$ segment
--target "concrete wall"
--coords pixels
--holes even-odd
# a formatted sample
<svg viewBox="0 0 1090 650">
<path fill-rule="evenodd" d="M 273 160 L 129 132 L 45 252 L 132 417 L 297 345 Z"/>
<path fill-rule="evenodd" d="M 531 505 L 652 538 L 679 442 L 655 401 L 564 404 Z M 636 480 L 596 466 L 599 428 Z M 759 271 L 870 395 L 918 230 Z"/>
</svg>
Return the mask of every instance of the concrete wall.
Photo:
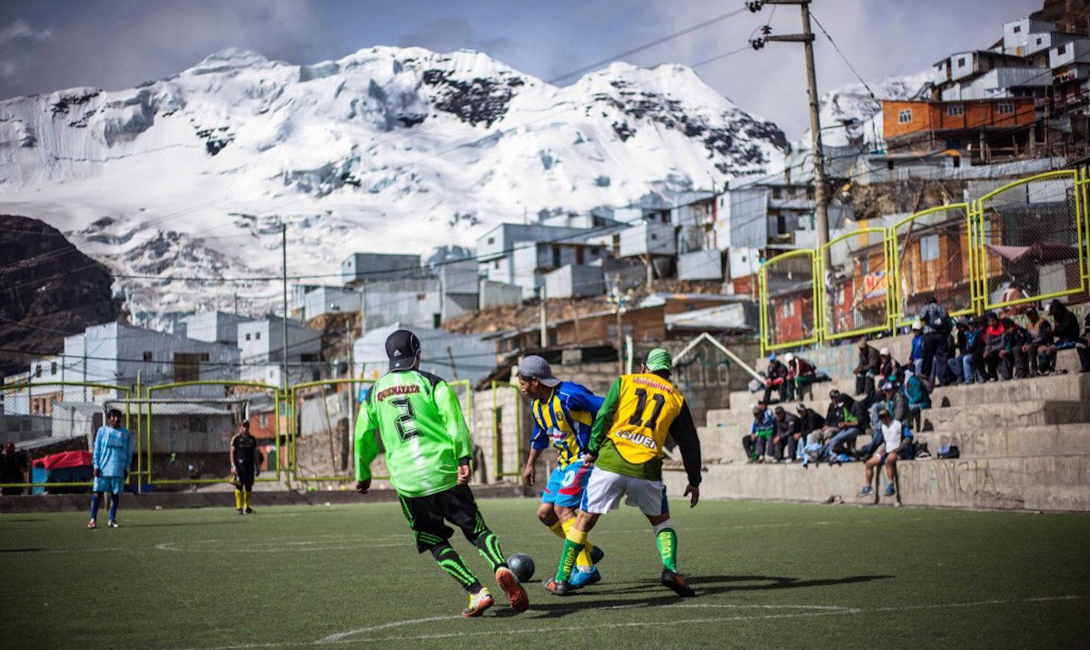
<svg viewBox="0 0 1090 650">
<path fill-rule="evenodd" d="M 544 276 L 547 295 L 549 299 L 580 297 L 603 295 L 605 291 L 604 273 L 602 267 L 568 264 Z"/>
<path fill-rule="evenodd" d="M 682 280 L 721 280 L 723 276 L 722 251 L 716 250 L 706 250 L 683 254 L 678 257 L 678 278 Z"/>
<path fill-rule="evenodd" d="M 354 253 L 342 262 L 342 283 L 347 284 L 362 281 L 367 282 L 375 280 L 396 278 L 415 277 L 423 273 L 420 255 L 372 253 Z"/>
<path fill-rule="evenodd" d="M 482 280 L 480 286 L 480 309 L 485 309 L 491 307 L 520 304 L 522 300 L 522 289 L 518 286 L 490 280 Z"/>
<path fill-rule="evenodd" d="M 369 282 L 363 290 L 365 320 L 365 329 L 384 327 L 395 322 L 399 322 L 408 327 L 436 327 L 436 318 L 441 318 L 442 307 L 439 280 L 435 278 L 412 280 L 393 280 L 377 282 Z"/>
</svg>

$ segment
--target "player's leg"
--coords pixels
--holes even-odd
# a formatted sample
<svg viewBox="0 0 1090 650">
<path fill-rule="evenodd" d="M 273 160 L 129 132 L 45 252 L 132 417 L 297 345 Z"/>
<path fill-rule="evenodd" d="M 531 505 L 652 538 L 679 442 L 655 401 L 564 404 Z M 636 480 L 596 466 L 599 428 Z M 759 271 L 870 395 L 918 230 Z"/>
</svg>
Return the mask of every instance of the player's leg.
<svg viewBox="0 0 1090 650">
<path fill-rule="evenodd" d="M 418 553 L 430 552 L 439 568 L 452 577 L 470 596 L 468 608 L 462 612 L 463 616 L 477 616 L 494 604 L 489 591 L 479 581 L 460 555 L 450 545 L 448 541 L 454 531 L 443 522 L 442 512 L 434 495 L 423 497 L 406 497 L 399 495 L 400 505 L 413 533 Z"/>
<path fill-rule="evenodd" d="M 639 507 L 652 526 L 663 567 L 660 579 L 662 584 L 681 596 L 690 597 L 696 596 L 696 592 L 689 586 L 683 577 L 677 574 L 678 558 L 678 537 L 676 529 L 671 521 L 666 489 L 662 482 L 643 479 L 632 479 L 629 489 L 629 499 Z"/>
<path fill-rule="evenodd" d="M 90 519 L 88 524 L 88 528 L 93 529 L 96 527 L 97 514 L 103 497 L 103 491 L 99 489 L 100 487 L 98 477 L 95 480 L 95 489 L 92 496 L 91 505 Z"/>
<path fill-rule="evenodd" d="M 114 528 L 119 527 L 116 518 L 121 492 L 123 491 L 121 483 L 123 479 L 119 477 L 115 479 L 116 484 L 112 486 L 112 489 L 109 494 L 110 498 L 109 513 L 108 526 Z"/>
<path fill-rule="evenodd" d="M 587 535 L 594 526 L 599 516 L 616 504 L 624 493 L 626 477 L 604 469 L 598 468 L 591 473 L 582 497 L 581 510 L 566 539 L 556 574 L 544 582 L 545 589 L 555 595 L 564 595 L 572 591 L 570 584 L 571 572 L 575 565 L 578 556 L 585 546 Z"/>
<path fill-rule="evenodd" d="M 238 475 L 242 488 L 243 493 L 242 498 L 243 508 L 246 515 L 255 513 L 251 506 L 252 502 L 252 492 L 255 479 L 255 465 L 252 463 L 243 463 L 241 467 Z"/>
<path fill-rule="evenodd" d="M 443 517 L 458 526 L 466 537 L 489 563 L 494 571 L 497 583 L 507 596 L 511 607 L 517 613 L 525 612 L 529 605 L 528 596 L 515 575 L 508 567 L 498 537 L 486 525 L 468 485 L 460 485 L 435 495 Z"/>
<path fill-rule="evenodd" d="M 864 497 L 870 495 L 873 491 L 872 485 L 875 467 L 879 465 L 881 461 L 880 453 L 876 453 L 865 461 L 865 482 L 857 496 Z"/>
<path fill-rule="evenodd" d="M 577 514 L 576 509 L 581 503 L 586 486 L 592 471 L 592 467 L 584 466 L 580 460 L 569 465 L 565 469 L 555 504 L 556 513 L 562 524 L 566 539 L 575 523 Z M 588 540 L 577 558 L 577 566 L 589 569 L 596 563 L 593 559 L 594 547 Z"/>
<path fill-rule="evenodd" d="M 555 510 L 555 504 L 562 478 L 562 473 L 558 468 L 554 468 L 547 483 L 542 495 L 542 503 L 538 510 L 538 517 L 541 522 L 548 527 L 550 531 L 562 539 L 566 538 L 562 523 Z"/>
</svg>

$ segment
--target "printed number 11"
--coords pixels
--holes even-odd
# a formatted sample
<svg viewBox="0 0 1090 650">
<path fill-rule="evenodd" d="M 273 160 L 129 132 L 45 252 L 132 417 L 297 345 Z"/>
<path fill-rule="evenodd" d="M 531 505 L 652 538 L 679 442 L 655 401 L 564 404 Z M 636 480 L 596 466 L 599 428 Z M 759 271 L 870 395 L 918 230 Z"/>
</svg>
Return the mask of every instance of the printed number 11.
<svg viewBox="0 0 1090 650">
<path fill-rule="evenodd" d="M 656 427 L 658 419 L 665 404 L 665 397 L 659 393 L 652 394 L 651 398 L 655 403 L 654 409 L 649 420 L 644 424 L 641 417 L 647 406 L 647 391 L 643 388 L 636 389 L 637 405 L 633 414 L 628 423 L 629 425 L 639 427 L 645 426 L 653 431 Z"/>
</svg>

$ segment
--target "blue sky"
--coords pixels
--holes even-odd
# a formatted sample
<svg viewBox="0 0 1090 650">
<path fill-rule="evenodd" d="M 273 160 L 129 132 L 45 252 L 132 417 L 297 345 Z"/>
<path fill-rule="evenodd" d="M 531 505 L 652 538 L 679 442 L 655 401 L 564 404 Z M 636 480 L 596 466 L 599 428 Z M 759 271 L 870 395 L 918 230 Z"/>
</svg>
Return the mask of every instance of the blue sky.
<svg viewBox="0 0 1090 650">
<path fill-rule="evenodd" d="M 416 45 L 439 51 L 467 48 L 481 50 L 529 74 L 548 79 L 743 6 L 742 0 L 612 0 L 553 0 L 549 2 L 390 0 L 4 0 L 0 5 L 0 98 L 84 85 L 116 89 L 176 73 L 220 49 L 234 45 L 297 64 L 337 58 L 371 45 Z M 1041 0 L 813 0 L 812 9 L 865 80 L 917 72 L 951 52 L 989 45 L 1001 36 L 1001 24 L 1040 9 Z M 808 126 L 801 46 L 773 43 L 760 52 L 749 51 L 696 68 L 702 79 L 748 111 L 777 122 L 794 139 Z M 756 14 L 745 13 L 627 58 L 630 63 L 647 66 L 665 62 L 692 64 L 738 48 L 770 17 L 775 33 L 793 33 L 800 27 L 798 8 L 783 6 Z M 820 33 L 816 46 L 819 89 L 823 92 L 854 80 L 854 75 Z"/>
</svg>

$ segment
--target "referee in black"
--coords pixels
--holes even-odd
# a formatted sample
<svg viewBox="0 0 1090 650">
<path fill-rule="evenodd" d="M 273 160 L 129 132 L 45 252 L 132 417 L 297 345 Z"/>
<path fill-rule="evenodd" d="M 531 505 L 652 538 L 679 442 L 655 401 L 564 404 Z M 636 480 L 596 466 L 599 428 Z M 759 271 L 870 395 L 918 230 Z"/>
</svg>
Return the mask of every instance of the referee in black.
<svg viewBox="0 0 1090 650">
<path fill-rule="evenodd" d="M 263 456 L 258 448 L 257 441 L 249 432 L 249 420 L 242 420 L 238 426 L 238 431 L 232 438 L 230 442 L 230 451 L 231 471 L 235 488 L 235 496 L 236 508 L 239 515 L 255 513 L 251 506 L 251 500 L 253 484 L 258 471 L 257 467 L 263 460 Z"/>
</svg>

